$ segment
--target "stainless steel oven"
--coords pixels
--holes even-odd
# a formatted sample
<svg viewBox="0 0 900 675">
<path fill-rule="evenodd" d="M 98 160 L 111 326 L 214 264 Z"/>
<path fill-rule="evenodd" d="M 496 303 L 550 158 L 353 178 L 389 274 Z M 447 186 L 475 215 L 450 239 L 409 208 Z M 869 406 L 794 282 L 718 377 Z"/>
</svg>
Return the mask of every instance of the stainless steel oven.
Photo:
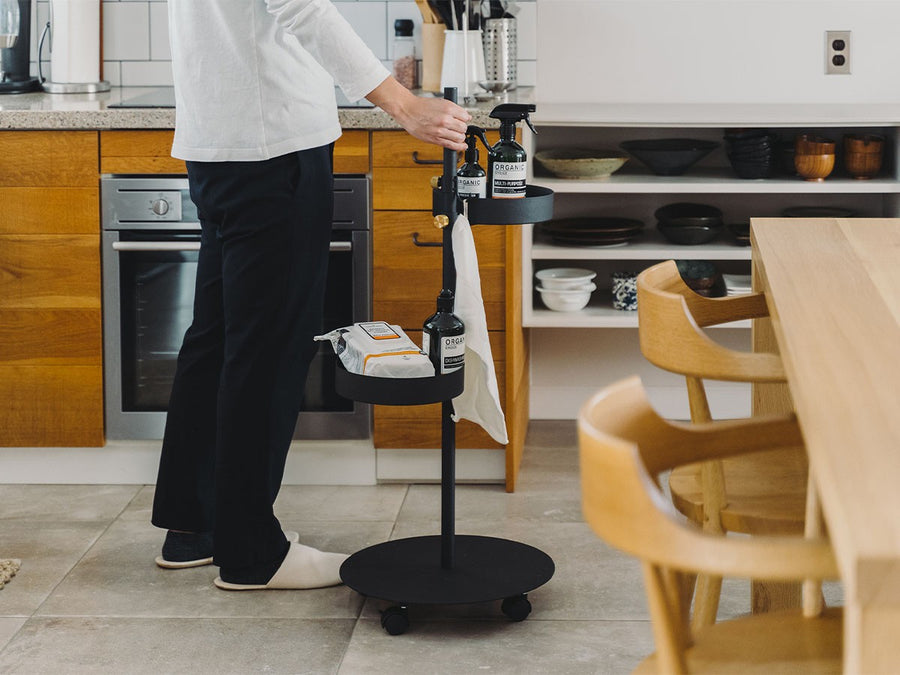
<svg viewBox="0 0 900 675">
<path fill-rule="evenodd" d="M 178 351 L 191 319 L 200 235 L 197 211 L 189 196 L 187 179 L 182 176 L 114 176 L 101 178 L 105 408 L 106 437 L 110 439 L 162 439 L 168 400 Z M 371 318 L 371 247 L 369 182 L 366 177 L 335 177 L 335 205 L 324 319 L 320 332 Z M 311 365 L 294 437 L 300 439 L 357 439 L 371 436 L 371 406 L 338 397 L 334 388 L 335 357 L 329 343 L 322 342 Z"/>
</svg>

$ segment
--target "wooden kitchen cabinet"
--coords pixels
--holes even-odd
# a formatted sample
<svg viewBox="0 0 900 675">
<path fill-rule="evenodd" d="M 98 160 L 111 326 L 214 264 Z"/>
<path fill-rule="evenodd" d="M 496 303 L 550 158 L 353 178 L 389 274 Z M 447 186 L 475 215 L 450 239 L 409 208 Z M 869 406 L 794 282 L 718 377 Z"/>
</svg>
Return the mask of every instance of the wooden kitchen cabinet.
<svg viewBox="0 0 900 675">
<path fill-rule="evenodd" d="M 440 242 L 443 234 L 432 225 L 430 178 L 442 172 L 440 148 L 417 140 L 402 131 L 377 131 L 372 133 L 373 224 L 373 318 L 399 324 L 419 344 L 423 321 L 434 312 L 436 299 L 441 287 L 441 248 L 427 245 Z M 518 226 L 475 226 L 473 230 L 479 262 L 486 316 L 502 404 L 506 415 L 510 441 L 507 447 L 507 490 L 513 491 L 527 425 L 527 350 L 521 324 L 521 234 Z M 408 407 L 375 406 L 375 448 L 440 448 L 440 404 Z M 457 448 L 503 448 L 477 425 L 462 420 L 457 426 Z M 495 143 L 499 134 L 489 131 L 488 139 Z"/>
<path fill-rule="evenodd" d="M 171 130 L 115 130 L 100 132 L 100 172 L 106 174 L 186 174 L 186 167 L 184 162 L 170 156 L 174 132 Z M 335 144 L 334 157 L 334 172 L 344 174 L 364 174 L 369 172 L 369 134 L 365 131 L 345 131 Z"/>
<path fill-rule="evenodd" d="M 0 446 L 103 446 L 102 358 L 99 207 L 97 172 L 98 143 L 96 131 L 12 131 L 0 133 L 0 197 L 5 205 L 0 220 Z"/>
</svg>

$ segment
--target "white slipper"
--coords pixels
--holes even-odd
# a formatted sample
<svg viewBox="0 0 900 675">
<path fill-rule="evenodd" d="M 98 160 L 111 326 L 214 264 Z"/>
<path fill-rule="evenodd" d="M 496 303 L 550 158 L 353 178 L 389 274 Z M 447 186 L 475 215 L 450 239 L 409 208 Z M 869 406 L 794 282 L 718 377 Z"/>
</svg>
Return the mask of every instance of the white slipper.
<svg viewBox="0 0 900 675">
<path fill-rule="evenodd" d="M 277 571 L 267 584 L 237 584 L 223 581 L 219 576 L 213 582 L 219 588 L 233 591 L 279 589 L 310 589 L 327 587 L 341 584 L 340 567 L 349 556 L 345 554 L 324 552 L 302 544 L 292 542 L 286 557 Z"/>
<path fill-rule="evenodd" d="M 155 561 L 158 566 L 165 569 L 184 569 L 208 565 L 213 563 L 213 556 L 203 557 L 181 561 L 168 560 L 162 555 L 156 557 Z M 295 542 L 299 541 L 299 533 L 294 531 L 285 531 L 284 535 L 289 542 Z"/>
</svg>

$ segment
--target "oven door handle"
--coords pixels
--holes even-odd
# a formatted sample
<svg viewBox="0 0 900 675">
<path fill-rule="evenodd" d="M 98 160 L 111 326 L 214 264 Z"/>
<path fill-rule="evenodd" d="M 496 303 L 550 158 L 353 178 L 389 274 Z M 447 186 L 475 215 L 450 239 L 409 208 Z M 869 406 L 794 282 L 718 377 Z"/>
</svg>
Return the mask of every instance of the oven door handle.
<svg viewBox="0 0 900 675">
<path fill-rule="evenodd" d="M 112 248 L 117 251 L 134 252 L 190 251 L 196 251 L 200 250 L 200 242 L 155 241 L 118 241 L 112 243 Z M 329 251 L 337 252 L 352 251 L 352 243 L 348 241 L 331 241 Z"/>
<path fill-rule="evenodd" d="M 200 248 L 200 241 L 183 242 L 173 241 L 117 241 L 112 243 L 112 248 L 117 251 L 134 252 L 187 251 L 198 251 Z"/>
</svg>

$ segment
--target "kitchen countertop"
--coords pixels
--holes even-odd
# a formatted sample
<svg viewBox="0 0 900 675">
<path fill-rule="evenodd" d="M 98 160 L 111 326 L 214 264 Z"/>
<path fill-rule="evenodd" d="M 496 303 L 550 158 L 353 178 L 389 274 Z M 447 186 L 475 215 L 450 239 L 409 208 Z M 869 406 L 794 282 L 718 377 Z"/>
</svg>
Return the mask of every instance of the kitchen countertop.
<svg viewBox="0 0 900 675">
<path fill-rule="evenodd" d="M 112 108 L 108 106 L 152 91 L 156 88 L 122 88 L 114 87 L 110 91 L 96 94 L 57 94 L 37 93 L 6 95 L 0 96 L 0 130 L 79 130 L 126 129 L 173 129 L 175 121 L 175 111 L 171 108 Z M 343 129 L 400 129 L 399 125 L 379 108 L 339 108 L 339 122 Z M 533 88 L 527 87 L 510 92 L 505 98 L 466 106 L 473 116 L 472 123 L 487 128 L 498 127 L 498 121 L 488 117 L 490 110 L 500 102 L 533 102 Z"/>
</svg>

